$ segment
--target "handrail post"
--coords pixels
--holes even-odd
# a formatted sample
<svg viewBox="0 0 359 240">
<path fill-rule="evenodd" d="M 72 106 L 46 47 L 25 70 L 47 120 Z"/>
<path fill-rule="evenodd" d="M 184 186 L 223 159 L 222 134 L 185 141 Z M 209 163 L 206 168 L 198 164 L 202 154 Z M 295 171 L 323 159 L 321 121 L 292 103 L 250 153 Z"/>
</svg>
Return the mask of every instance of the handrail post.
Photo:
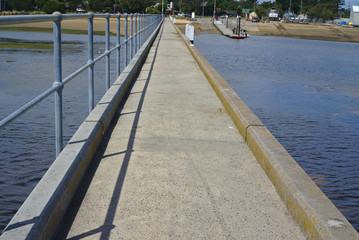
<svg viewBox="0 0 359 240">
<path fill-rule="evenodd" d="M 139 50 L 141 48 L 142 44 L 142 15 L 141 13 L 139 17 L 140 19 L 139 26 L 140 30 L 139 33 L 140 31 L 139 38 Z"/>
<path fill-rule="evenodd" d="M 117 22 L 117 48 L 118 46 L 117 51 L 117 77 L 119 76 L 121 72 L 120 63 L 120 59 L 121 55 L 120 53 L 121 49 L 120 44 L 121 37 L 120 32 L 120 24 L 121 22 L 120 15 L 118 15 Z"/>
<path fill-rule="evenodd" d="M 110 47 L 110 16 L 107 12 L 106 21 L 106 52 L 108 55 L 106 57 L 106 92 L 110 87 L 110 57 L 109 53 Z"/>
<path fill-rule="evenodd" d="M 60 86 L 58 90 L 55 93 L 55 135 L 56 141 L 55 139 L 56 151 L 56 157 L 59 155 L 63 148 L 63 124 L 62 94 L 63 85 L 62 80 L 62 72 L 61 39 L 61 24 L 62 16 L 60 12 L 54 12 L 53 15 L 59 16 L 59 19 L 53 22 L 53 32 L 54 42 L 53 46 L 54 52 L 54 86 Z"/>
<path fill-rule="evenodd" d="M 126 15 L 125 18 L 125 42 L 126 40 L 125 49 L 125 68 L 128 64 L 128 15 Z"/>
<path fill-rule="evenodd" d="M 130 17 L 130 60 L 132 60 L 133 56 L 133 14 L 131 14 Z"/>
<path fill-rule="evenodd" d="M 135 54 L 137 53 L 138 43 L 137 44 L 138 37 L 138 15 L 136 12 L 135 17 L 135 28 L 134 33 L 135 35 L 134 42 L 135 40 L 134 53 Z"/>
<path fill-rule="evenodd" d="M 146 30 L 147 24 L 147 16 L 144 16 L 144 32 L 143 33 L 145 41 L 144 39 L 145 42 L 147 39 L 147 28 Z"/>
<path fill-rule="evenodd" d="M 140 33 L 139 37 L 140 37 L 139 41 L 140 43 L 140 47 L 141 47 L 143 43 L 142 44 L 142 40 L 143 34 L 142 35 L 143 31 L 142 33 L 143 27 L 143 14 L 141 14 L 140 17 Z"/>
<path fill-rule="evenodd" d="M 88 64 L 92 64 L 91 65 L 88 71 L 88 82 L 89 100 L 89 113 L 93 110 L 94 106 L 94 59 L 93 40 L 93 17 L 94 17 L 93 13 L 91 13 L 91 17 L 89 17 L 88 22 Z"/>
</svg>

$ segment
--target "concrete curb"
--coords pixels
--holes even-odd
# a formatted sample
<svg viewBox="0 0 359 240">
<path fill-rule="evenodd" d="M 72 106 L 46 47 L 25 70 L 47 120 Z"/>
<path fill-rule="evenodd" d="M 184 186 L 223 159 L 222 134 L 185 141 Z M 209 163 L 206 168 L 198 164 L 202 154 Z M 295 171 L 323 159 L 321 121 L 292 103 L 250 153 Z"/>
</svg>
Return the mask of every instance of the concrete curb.
<svg viewBox="0 0 359 240">
<path fill-rule="evenodd" d="M 163 23 L 161 23 L 123 71 L 116 81 L 106 93 L 79 128 L 66 146 L 34 189 L 7 226 L 0 237 L 1 240 L 27 239 L 50 239 L 53 235 L 67 208 L 87 167 L 96 151 L 119 105 L 137 73 L 152 45 Z"/>
<path fill-rule="evenodd" d="M 317 186 L 277 140 L 273 136 L 269 131 L 215 70 L 202 55 L 188 40 L 174 24 L 177 31 L 181 36 L 190 52 L 196 60 L 206 77 L 229 114 L 232 118 L 240 133 L 270 179 L 281 197 L 287 208 L 308 239 L 321 239 L 325 240 L 330 239 L 346 239 L 350 240 L 359 239 L 359 234 L 342 214 Z"/>
</svg>

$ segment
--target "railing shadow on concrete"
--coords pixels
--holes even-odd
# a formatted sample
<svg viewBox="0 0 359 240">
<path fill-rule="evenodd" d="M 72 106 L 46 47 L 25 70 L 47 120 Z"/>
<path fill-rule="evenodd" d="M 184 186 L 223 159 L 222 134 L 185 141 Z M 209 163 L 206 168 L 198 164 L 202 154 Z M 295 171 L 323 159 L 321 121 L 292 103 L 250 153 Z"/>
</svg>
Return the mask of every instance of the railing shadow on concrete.
<svg viewBox="0 0 359 240">
<path fill-rule="evenodd" d="M 24 16 L 0 17 L 0 24 L 5 22 L 40 21 L 54 21 L 54 38 L 58 43 L 54 43 L 55 64 L 55 79 L 53 87 L 5 119 L 1 121 L 1 128 L 8 124 L 15 119 L 53 93 L 58 100 L 58 112 L 62 112 L 61 92 L 64 84 L 74 78 L 84 70 L 89 68 L 89 85 L 92 90 L 93 70 L 93 65 L 102 58 L 107 56 L 114 51 L 119 50 L 121 46 L 128 46 L 125 56 L 126 67 L 120 72 L 118 63 L 118 77 L 86 119 L 81 125 L 64 149 L 58 155 L 54 162 L 17 212 L 3 232 L 0 239 L 48 239 L 52 238 L 86 170 L 113 118 L 118 108 L 143 62 L 163 22 L 163 15 L 142 15 L 141 21 L 134 20 L 141 15 L 128 15 L 122 16 L 118 15 L 102 14 L 61 15 L 56 13 L 52 15 L 38 16 Z M 125 31 L 125 40 L 95 59 L 91 60 L 93 48 L 89 50 L 89 60 L 87 64 L 66 78 L 61 80 L 61 60 L 58 67 L 57 62 L 62 56 L 55 52 L 61 49 L 61 38 L 58 34 L 61 19 L 89 18 L 89 30 L 93 28 L 93 17 L 107 18 L 114 17 L 120 22 L 120 18 L 130 19 L 130 36 L 127 36 L 127 27 Z M 92 36 L 89 40 L 93 37 L 93 31 L 89 31 Z M 92 104 L 90 99 L 89 107 Z M 120 55 L 117 60 L 120 61 Z"/>
<path fill-rule="evenodd" d="M 135 114 L 129 137 L 128 135 L 128 144 L 126 150 L 109 155 L 103 155 L 110 139 L 105 137 L 99 148 L 98 154 L 99 158 L 91 162 L 83 179 L 80 183 L 81 187 L 75 195 L 72 205 L 69 210 L 71 214 L 70 218 L 67 218 L 67 221 L 63 223 L 61 227 L 58 231 L 59 235 L 55 238 L 56 240 L 65 239 L 76 216 L 80 206 L 87 192 L 91 182 L 100 163 L 100 160 L 110 156 L 124 154 L 124 158 L 115 186 L 103 225 L 97 228 L 70 238 L 72 240 L 81 239 L 96 234 L 101 233 L 100 240 L 108 240 L 111 232 L 114 227 L 113 222 L 120 197 L 127 170 L 133 151 L 134 151 L 133 146 L 138 124 L 142 109 L 150 78 L 151 78 L 153 67 L 157 54 L 158 46 L 160 42 L 163 31 L 163 27 L 162 30 L 159 34 L 158 41 L 156 42 L 153 59 L 147 78 L 144 79 L 145 83 L 142 91 L 138 92 L 141 96 L 136 111 L 125 113 L 121 112 L 121 110 L 125 101 L 123 101 L 116 115 L 113 120 L 115 123 L 122 115 Z M 111 124 L 106 134 L 109 137 L 114 130 L 115 124 Z"/>
</svg>

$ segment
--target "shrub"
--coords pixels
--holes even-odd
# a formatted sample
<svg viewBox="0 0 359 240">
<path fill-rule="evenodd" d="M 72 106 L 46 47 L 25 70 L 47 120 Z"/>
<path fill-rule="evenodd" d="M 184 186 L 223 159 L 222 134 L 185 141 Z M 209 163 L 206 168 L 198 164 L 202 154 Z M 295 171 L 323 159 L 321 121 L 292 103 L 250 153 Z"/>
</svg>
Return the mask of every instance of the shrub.
<svg viewBox="0 0 359 240">
<path fill-rule="evenodd" d="M 45 12 L 41 11 L 33 11 L 28 14 L 30 15 L 38 15 L 45 14 Z"/>
<path fill-rule="evenodd" d="M 1 15 L 24 15 L 27 13 L 24 11 L 18 11 L 15 10 L 11 11 L 2 11 L 0 14 Z"/>
</svg>

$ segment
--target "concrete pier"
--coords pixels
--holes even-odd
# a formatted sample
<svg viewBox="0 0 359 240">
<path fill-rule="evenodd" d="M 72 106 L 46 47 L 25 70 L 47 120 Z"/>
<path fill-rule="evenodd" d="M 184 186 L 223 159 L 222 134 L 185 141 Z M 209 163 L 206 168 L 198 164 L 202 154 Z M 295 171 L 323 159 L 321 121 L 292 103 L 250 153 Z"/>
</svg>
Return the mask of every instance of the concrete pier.
<svg viewBox="0 0 359 240">
<path fill-rule="evenodd" d="M 359 234 L 288 153 L 254 114 L 198 51 L 173 24 L 166 20 L 164 25 L 157 28 L 86 119 L 13 218 L 1 236 L 0 240 L 27 239 L 326 239 L 359 239 Z"/>
<path fill-rule="evenodd" d="M 166 22 L 163 29 L 157 38 L 124 106 L 119 109 L 117 116 L 95 156 L 83 181 L 57 234 L 57 239 L 306 239 L 287 210 L 272 184 L 252 153 L 218 98 L 178 33 L 170 23 Z"/>
</svg>

